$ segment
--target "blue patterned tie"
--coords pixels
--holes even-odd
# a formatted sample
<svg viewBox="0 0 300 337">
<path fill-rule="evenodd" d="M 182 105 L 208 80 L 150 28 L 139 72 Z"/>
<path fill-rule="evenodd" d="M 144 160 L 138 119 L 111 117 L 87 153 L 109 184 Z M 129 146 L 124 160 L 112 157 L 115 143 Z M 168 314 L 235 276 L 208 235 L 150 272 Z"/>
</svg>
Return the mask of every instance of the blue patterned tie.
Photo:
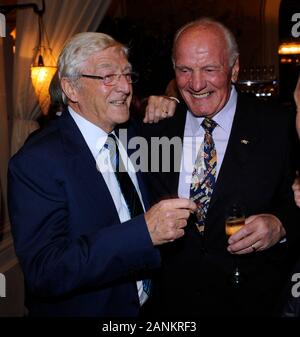
<svg viewBox="0 0 300 337">
<path fill-rule="evenodd" d="M 205 131 L 204 140 L 198 152 L 193 171 L 190 189 L 190 197 L 197 205 L 197 225 L 199 232 L 203 233 L 204 229 L 206 215 L 209 207 L 210 200 L 212 195 L 216 180 L 217 155 L 214 141 L 212 137 L 212 133 L 217 124 L 212 119 L 206 118 L 202 121 L 201 125 Z"/>
<path fill-rule="evenodd" d="M 139 196 L 133 183 L 127 171 L 120 155 L 116 137 L 114 134 L 109 134 L 106 142 L 103 146 L 108 149 L 110 153 L 110 160 L 122 194 L 124 198 L 128 208 L 131 218 L 139 215 L 144 213 L 144 210 L 140 200 Z M 143 282 L 143 290 L 149 297 L 151 288 L 151 279 L 146 279 L 141 282 Z"/>
</svg>

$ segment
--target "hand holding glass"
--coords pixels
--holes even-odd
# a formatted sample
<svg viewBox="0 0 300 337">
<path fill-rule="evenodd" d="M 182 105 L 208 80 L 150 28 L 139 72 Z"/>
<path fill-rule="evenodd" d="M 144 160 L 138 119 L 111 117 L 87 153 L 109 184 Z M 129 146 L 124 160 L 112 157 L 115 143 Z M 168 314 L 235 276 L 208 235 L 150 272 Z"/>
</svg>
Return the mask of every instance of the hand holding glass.
<svg viewBox="0 0 300 337">
<path fill-rule="evenodd" d="M 227 238 L 228 239 L 230 238 L 229 237 L 235 233 L 240 230 L 245 223 L 245 216 L 241 206 L 239 206 L 236 204 L 229 209 L 228 215 L 225 221 L 225 231 Z M 231 277 L 231 282 L 236 285 L 240 284 L 242 279 L 240 271 L 238 264 L 238 257 L 234 255 L 235 261 L 235 265 L 233 274 Z"/>
</svg>

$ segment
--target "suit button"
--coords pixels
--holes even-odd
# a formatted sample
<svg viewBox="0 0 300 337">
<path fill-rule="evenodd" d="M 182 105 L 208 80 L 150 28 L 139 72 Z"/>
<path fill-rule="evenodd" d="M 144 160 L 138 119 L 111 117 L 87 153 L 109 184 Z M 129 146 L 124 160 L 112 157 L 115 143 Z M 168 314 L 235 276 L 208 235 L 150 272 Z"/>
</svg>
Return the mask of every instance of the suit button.
<svg viewBox="0 0 300 337">
<path fill-rule="evenodd" d="M 200 251 L 202 255 L 206 255 L 207 253 L 207 249 L 204 247 L 202 247 L 201 246 Z"/>
</svg>

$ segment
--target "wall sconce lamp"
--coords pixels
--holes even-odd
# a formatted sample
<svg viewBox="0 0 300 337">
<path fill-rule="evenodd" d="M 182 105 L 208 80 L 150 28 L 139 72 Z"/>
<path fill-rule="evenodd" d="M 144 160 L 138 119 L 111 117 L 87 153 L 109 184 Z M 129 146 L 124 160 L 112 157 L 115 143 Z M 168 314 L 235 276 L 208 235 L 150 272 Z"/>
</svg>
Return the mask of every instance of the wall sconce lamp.
<svg viewBox="0 0 300 337">
<path fill-rule="evenodd" d="M 282 43 L 279 45 L 278 54 L 281 55 L 291 55 L 300 54 L 300 43 L 298 42 L 284 42 L 286 43 Z"/>
<path fill-rule="evenodd" d="M 52 50 L 50 47 L 48 36 L 44 25 L 42 17 L 45 9 L 45 4 L 43 0 L 43 8 L 44 10 L 38 13 L 39 33 L 38 45 L 34 50 L 35 53 L 31 67 L 31 77 L 33 86 L 41 109 L 43 114 L 47 115 L 50 103 L 49 90 L 49 86 L 52 79 L 56 71 L 55 61 L 52 54 Z"/>
<path fill-rule="evenodd" d="M 38 16 L 39 31 L 38 44 L 34 49 L 34 54 L 33 61 L 31 67 L 31 78 L 32 82 L 35 92 L 37 98 L 41 109 L 43 114 L 47 114 L 50 103 L 49 90 L 49 86 L 52 79 L 56 71 L 55 61 L 53 57 L 48 38 L 47 33 L 44 26 L 42 17 L 45 11 L 45 0 L 42 0 L 42 7 L 40 10 L 37 5 L 38 4 L 32 3 L 0 6 L 0 11 L 6 14 L 15 9 L 23 9 L 31 7 Z"/>
</svg>

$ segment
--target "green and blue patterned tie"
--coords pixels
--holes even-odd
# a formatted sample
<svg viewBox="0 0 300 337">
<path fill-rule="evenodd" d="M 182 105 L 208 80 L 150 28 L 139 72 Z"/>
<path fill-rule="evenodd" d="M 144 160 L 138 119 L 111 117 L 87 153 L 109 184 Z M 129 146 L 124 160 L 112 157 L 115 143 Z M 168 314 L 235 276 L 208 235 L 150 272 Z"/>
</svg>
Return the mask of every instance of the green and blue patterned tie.
<svg viewBox="0 0 300 337">
<path fill-rule="evenodd" d="M 215 185 L 216 179 L 217 155 L 214 141 L 212 135 L 213 130 L 217 125 L 217 123 L 211 119 L 206 118 L 202 121 L 201 125 L 205 131 L 204 140 L 198 152 L 193 171 L 190 189 L 190 198 L 197 204 L 197 222 L 196 224 L 199 232 L 203 233 L 205 224 L 205 220 L 213 190 Z"/>
</svg>

